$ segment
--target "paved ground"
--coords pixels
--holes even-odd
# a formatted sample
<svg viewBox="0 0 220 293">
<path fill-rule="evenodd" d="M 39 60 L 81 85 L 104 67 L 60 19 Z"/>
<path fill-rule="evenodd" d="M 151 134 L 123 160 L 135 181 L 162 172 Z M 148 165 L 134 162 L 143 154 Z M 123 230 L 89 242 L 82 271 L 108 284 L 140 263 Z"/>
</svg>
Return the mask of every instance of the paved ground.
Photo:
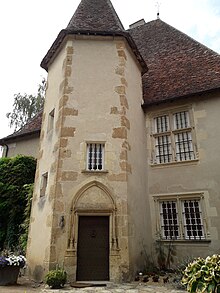
<svg viewBox="0 0 220 293">
<path fill-rule="evenodd" d="M 50 289 L 44 284 L 38 284 L 31 282 L 23 277 L 18 279 L 18 284 L 15 286 L 0 286 L 0 293 L 37 293 L 35 292 L 42 293 L 70 293 L 75 292 L 93 293 L 97 292 L 98 293 L 125 293 L 123 292 L 130 293 L 183 293 L 187 291 L 179 290 L 175 289 L 169 284 L 163 285 L 165 284 L 148 283 L 144 283 L 140 284 L 137 282 L 132 283 L 120 284 L 108 283 L 105 287 L 101 286 L 96 287 L 74 288 L 69 285 L 62 289 L 56 290 Z"/>
</svg>

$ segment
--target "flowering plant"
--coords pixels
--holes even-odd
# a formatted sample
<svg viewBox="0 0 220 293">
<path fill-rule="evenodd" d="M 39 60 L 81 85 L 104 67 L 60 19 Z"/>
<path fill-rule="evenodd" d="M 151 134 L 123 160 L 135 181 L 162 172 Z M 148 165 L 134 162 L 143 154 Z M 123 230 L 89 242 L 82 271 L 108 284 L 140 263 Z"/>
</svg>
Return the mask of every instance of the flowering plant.
<svg viewBox="0 0 220 293">
<path fill-rule="evenodd" d="M 0 256 L 0 269 L 1 267 L 12 266 L 17 266 L 21 268 L 23 268 L 24 267 L 26 263 L 26 259 L 23 255 L 19 255 L 17 256 L 13 254 L 9 255 L 6 255 Z"/>
</svg>

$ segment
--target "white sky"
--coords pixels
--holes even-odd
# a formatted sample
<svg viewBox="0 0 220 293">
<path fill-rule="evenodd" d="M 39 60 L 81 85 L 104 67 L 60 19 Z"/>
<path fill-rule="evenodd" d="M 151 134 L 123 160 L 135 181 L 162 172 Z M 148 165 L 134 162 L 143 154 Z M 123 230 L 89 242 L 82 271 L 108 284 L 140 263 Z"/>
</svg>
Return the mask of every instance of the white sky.
<svg viewBox="0 0 220 293">
<path fill-rule="evenodd" d="M 8 127 L 7 112 L 11 111 L 15 93 L 22 93 L 35 94 L 43 76 L 46 76 L 46 72 L 40 68 L 40 62 L 55 39 L 60 30 L 66 27 L 75 10 L 81 0 L 8 0 L 0 2 L 0 36 L 1 40 L 0 53 L 0 72 L 1 94 L 0 117 L 0 138 L 10 134 L 14 131 Z M 160 6 L 160 18 L 164 21 L 185 33 L 216 51 L 220 54 L 220 0 L 159 0 Z M 144 18 L 146 22 L 155 19 L 157 11 L 156 4 L 157 0 L 111 0 L 125 28 L 140 19 Z"/>
</svg>

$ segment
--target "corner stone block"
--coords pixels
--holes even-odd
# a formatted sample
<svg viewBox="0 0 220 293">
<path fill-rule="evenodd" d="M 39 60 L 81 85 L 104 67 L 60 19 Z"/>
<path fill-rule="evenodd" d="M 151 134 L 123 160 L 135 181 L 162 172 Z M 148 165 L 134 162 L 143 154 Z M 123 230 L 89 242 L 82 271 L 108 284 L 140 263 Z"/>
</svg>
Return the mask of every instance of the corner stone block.
<svg viewBox="0 0 220 293">
<path fill-rule="evenodd" d="M 112 174 L 107 176 L 109 177 L 107 177 L 109 181 L 124 182 L 126 182 L 128 178 L 126 173 L 122 173 L 118 174 Z"/>
<path fill-rule="evenodd" d="M 126 54 L 124 50 L 118 50 L 118 56 L 121 57 L 123 57 L 126 61 L 127 59 L 127 58 Z"/>
<path fill-rule="evenodd" d="M 129 142 L 125 140 L 122 145 L 122 148 L 124 148 L 130 151 L 131 149 L 131 147 L 129 143 L 127 143 Z"/>
<path fill-rule="evenodd" d="M 117 107 L 111 107 L 111 111 L 110 114 L 119 114 L 119 111 Z"/>
<path fill-rule="evenodd" d="M 115 72 L 117 75 L 124 76 L 125 74 L 125 68 L 123 67 L 117 67 L 115 70 Z"/>
<path fill-rule="evenodd" d="M 115 88 L 115 92 L 121 95 L 125 95 L 126 93 L 126 91 L 125 86 L 116 86 Z"/>
<path fill-rule="evenodd" d="M 68 79 L 66 76 L 63 81 L 60 83 L 59 90 L 61 93 L 68 85 Z"/>
<path fill-rule="evenodd" d="M 121 125 L 126 127 L 126 128 L 130 130 L 130 122 L 125 116 L 121 116 Z"/>
<path fill-rule="evenodd" d="M 66 116 L 78 116 L 78 110 L 77 110 L 73 108 L 64 108 L 63 111 L 63 115 Z"/>
<path fill-rule="evenodd" d="M 128 157 L 128 153 L 127 150 L 122 150 L 120 154 L 120 160 L 127 161 Z"/>
<path fill-rule="evenodd" d="M 67 54 L 68 54 L 72 55 L 74 52 L 74 48 L 72 46 L 68 46 L 66 49 Z"/>
<path fill-rule="evenodd" d="M 74 137 L 75 135 L 76 128 L 72 127 L 64 127 L 62 128 L 61 129 L 61 137 Z"/>
<path fill-rule="evenodd" d="M 64 75 L 66 76 L 64 77 L 70 77 L 72 72 L 72 70 L 71 66 L 66 66 Z"/>
<path fill-rule="evenodd" d="M 125 49 L 125 43 L 123 42 L 118 42 L 117 44 L 116 42 L 116 47 L 118 50 L 122 50 Z"/>
<path fill-rule="evenodd" d="M 63 158 L 70 158 L 72 154 L 71 150 L 66 149 L 62 149 L 60 152 L 60 157 Z"/>
<path fill-rule="evenodd" d="M 124 127 L 120 127 L 118 128 L 114 128 L 113 131 L 112 137 L 114 138 L 127 139 L 127 129 Z"/>
<path fill-rule="evenodd" d="M 127 172 L 132 173 L 131 166 L 131 165 L 124 161 L 125 162 L 120 162 L 120 166 L 122 171 L 126 171 Z"/>
<path fill-rule="evenodd" d="M 62 96 L 62 97 L 59 102 L 59 109 L 67 105 L 68 99 L 69 99 L 67 95 L 66 95 Z"/>
<path fill-rule="evenodd" d="M 128 87 L 128 83 L 126 79 L 124 77 L 120 79 L 122 80 L 121 81 L 122 85 L 126 85 L 124 86 Z"/>
<path fill-rule="evenodd" d="M 129 107 L 127 99 L 125 95 L 120 95 L 120 102 L 122 107 L 127 107 L 125 108 L 129 109 Z"/>
<path fill-rule="evenodd" d="M 64 212 L 64 205 L 62 201 L 56 201 L 55 204 L 54 209 L 55 211 L 60 213 Z"/>
<path fill-rule="evenodd" d="M 73 91 L 73 87 L 67 86 L 64 88 L 64 94 L 68 94 L 67 95 L 72 93 Z"/>
<path fill-rule="evenodd" d="M 61 175 L 61 180 L 64 181 L 76 181 L 78 176 L 78 173 L 73 171 L 63 171 Z"/>
<path fill-rule="evenodd" d="M 64 138 L 61 138 L 60 141 L 60 147 L 65 148 L 63 147 L 67 147 L 68 143 L 68 139 Z"/>
</svg>

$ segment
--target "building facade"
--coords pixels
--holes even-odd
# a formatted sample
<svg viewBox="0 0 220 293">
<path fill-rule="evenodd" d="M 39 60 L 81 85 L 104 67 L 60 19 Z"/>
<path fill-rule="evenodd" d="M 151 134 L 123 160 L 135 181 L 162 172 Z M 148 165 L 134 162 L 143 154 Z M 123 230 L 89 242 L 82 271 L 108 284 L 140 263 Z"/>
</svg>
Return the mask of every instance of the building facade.
<svg viewBox="0 0 220 293">
<path fill-rule="evenodd" d="M 82 0 L 66 29 L 62 30 L 40 65 L 48 71 L 48 79 L 39 146 L 39 153 L 30 225 L 27 256 L 30 273 L 36 280 L 41 280 L 47 271 L 57 266 L 64 267 L 70 280 L 85 281 L 105 280 L 118 281 L 129 280 L 146 265 L 147 258 L 154 254 L 155 241 L 159 241 L 164 245 L 174 245 L 176 250 L 176 262 L 190 256 L 203 256 L 219 252 L 220 228 L 220 180 L 218 175 L 220 166 L 219 153 L 220 132 L 218 124 L 220 97 L 220 56 L 216 53 L 165 23 L 159 19 L 146 23 L 142 20 L 132 25 L 129 30 L 125 31 L 110 1 L 106 0 Z"/>
</svg>

